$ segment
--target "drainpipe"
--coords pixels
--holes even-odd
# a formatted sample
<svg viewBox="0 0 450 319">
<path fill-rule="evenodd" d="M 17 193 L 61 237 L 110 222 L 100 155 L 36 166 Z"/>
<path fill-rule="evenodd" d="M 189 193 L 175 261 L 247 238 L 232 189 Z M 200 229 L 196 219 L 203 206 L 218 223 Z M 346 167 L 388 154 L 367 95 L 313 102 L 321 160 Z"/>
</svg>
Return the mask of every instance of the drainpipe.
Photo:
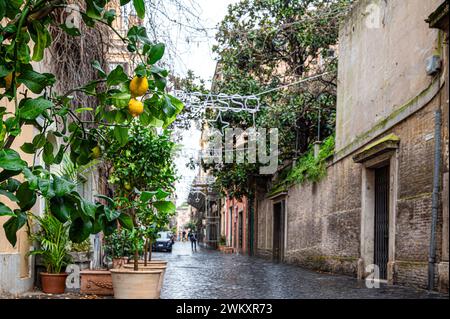
<svg viewBox="0 0 450 319">
<path fill-rule="evenodd" d="M 440 170 L 441 160 L 440 162 L 441 148 L 441 112 L 440 107 L 435 113 L 435 141 L 434 172 L 433 181 L 432 204 L 432 210 L 431 231 L 429 251 L 428 270 L 428 290 L 433 290 L 434 288 L 435 266 L 436 258 L 436 233 L 438 213 L 439 203 Z"/>
</svg>

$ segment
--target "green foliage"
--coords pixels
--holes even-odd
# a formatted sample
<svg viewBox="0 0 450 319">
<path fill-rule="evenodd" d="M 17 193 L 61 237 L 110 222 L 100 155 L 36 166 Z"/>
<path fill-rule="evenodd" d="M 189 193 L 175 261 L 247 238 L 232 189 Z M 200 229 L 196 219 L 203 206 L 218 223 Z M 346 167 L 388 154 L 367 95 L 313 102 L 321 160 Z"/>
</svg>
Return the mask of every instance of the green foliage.
<svg viewBox="0 0 450 319">
<path fill-rule="evenodd" d="M 193 70 L 188 70 L 186 76 L 182 78 L 174 76 L 170 76 L 170 80 L 173 85 L 173 90 L 179 90 L 185 92 L 199 92 L 203 94 L 209 93 L 209 89 L 206 89 L 205 82 L 204 80 L 194 74 Z M 192 109 L 184 108 L 177 118 L 171 126 L 175 126 L 180 129 L 184 129 L 189 130 L 191 126 L 191 120 L 199 120 L 200 116 L 199 112 L 192 112 Z"/>
<path fill-rule="evenodd" d="M 59 273 L 63 272 L 66 265 L 70 263 L 71 259 L 69 253 L 70 249 L 69 230 L 69 223 L 62 223 L 50 214 L 46 214 L 42 217 L 34 216 L 40 227 L 39 231 L 31 236 L 31 240 L 35 241 L 39 244 L 40 248 L 29 253 L 35 255 L 40 255 L 43 257 L 43 261 L 48 273 Z"/>
<path fill-rule="evenodd" d="M 239 2 L 229 6 L 228 13 L 221 23 L 216 37 L 218 44 L 213 50 L 219 55 L 219 73 L 214 85 L 214 90 L 221 93 L 250 95 L 297 81 L 315 73 L 331 72 L 330 74 L 317 80 L 277 90 L 261 96 L 261 103 L 266 106 L 256 115 L 256 127 L 277 128 L 279 133 L 279 158 L 280 162 L 294 158 L 306 152 L 310 144 L 333 134 L 335 124 L 336 78 L 337 60 L 332 53 L 333 46 L 337 44 L 339 25 L 351 0 L 301 0 L 297 1 L 269 0 L 251 0 Z M 210 165 L 202 165 L 206 169 L 210 169 L 217 180 L 217 188 L 224 190 L 231 196 L 251 195 L 251 179 L 258 176 L 259 164 L 247 165 L 225 164 L 219 170 Z M 231 127 L 247 128 L 253 124 L 251 115 L 244 112 L 238 113 L 228 112 L 221 115 L 224 121 L 229 122 Z M 310 171 L 312 176 L 321 172 L 313 173 L 311 166 Z M 322 61 L 321 66 L 317 62 L 317 57 Z"/>
<path fill-rule="evenodd" d="M 10 147 L 21 133 L 24 125 L 33 125 L 40 132 L 30 141 L 25 141 L 20 150 L 33 155 L 34 160 L 41 154 L 46 165 L 60 164 L 67 153 L 74 166 L 72 172 L 80 167 L 87 167 L 101 152 L 98 141 L 103 139 L 102 132 L 104 127 L 113 127 L 112 144 L 123 146 L 128 142 L 130 126 L 133 121 L 139 121 L 143 129 L 150 130 L 155 127 L 168 127 L 183 109 L 183 104 L 165 91 L 168 71 L 155 65 L 163 56 L 165 47 L 160 43 L 152 43 L 148 37 L 145 27 L 135 26 L 130 29 L 126 37 L 122 37 L 116 30 L 111 30 L 119 36 L 128 50 L 142 62 L 135 70 L 135 75 L 148 77 L 149 91 L 141 98 L 145 105 L 143 114 L 136 120 L 128 111 L 128 103 L 131 97 L 129 86 L 131 80 L 120 65 L 109 73 L 101 69 L 100 63 L 92 60 L 92 67 L 97 71 L 98 79 L 70 89 L 66 92 L 56 92 L 57 80 L 53 74 L 35 71 L 33 62 L 41 61 L 53 40 L 50 35 L 50 28 L 59 27 L 73 37 L 81 35 L 80 30 L 59 24 L 57 10 L 67 5 L 65 1 L 41 0 L 16 0 L 12 1 L 0 0 L 0 89 L 0 100 L 5 99 L 15 102 L 13 111 L 0 106 L 0 193 L 19 205 L 18 210 L 0 202 L 0 215 L 10 217 L 3 227 L 12 246 L 16 244 L 16 232 L 26 224 L 27 214 L 39 195 L 45 198 L 51 214 L 58 220 L 68 226 L 70 239 L 75 242 L 82 242 L 91 234 L 102 231 L 109 235 L 117 226 L 117 222 L 128 227 L 132 224 L 128 215 L 99 203 L 91 203 L 82 198 L 76 190 L 73 176 L 58 176 L 33 163 L 27 163 Z M 84 23 L 89 27 L 95 28 L 98 23 L 111 27 L 116 13 L 106 9 L 111 0 L 85 0 L 85 11 L 81 12 Z M 95 109 L 80 105 L 74 100 L 73 93 L 80 93 L 94 97 L 97 102 Z M 144 0 L 132 0 L 138 17 L 144 18 L 145 12 Z M 58 150 L 54 148 L 56 138 L 61 142 Z M 90 118 L 94 121 L 86 122 L 84 118 Z M 121 1 L 122 6 L 131 1 Z M 29 91 L 35 94 L 31 98 Z M 80 118 L 80 113 L 87 115 Z"/>
<path fill-rule="evenodd" d="M 317 182 L 326 176 L 327 161 L 330 157 L 334 155 L 334 136 L 330 136 L 324 141 L 318 155 L 316 159 L 314 156 L 314 150 L 311 148 L 301 157 L 298 160 L 296 164 L 290 171 L 288 175 L 283 183 L 288 185 L 292 184 L 308 182 Z"/>
<path fill-rule="evenodd" d="M 197 229 L 197 223 L 195 221 L 191 220 L 187 223 L 184 226 L 185 229 L 190 229 L 194 231 L 198 230 Z"/>
<path fill-rule="evenodd" d="M 124 228 L 119 228 L 110 235 L 105 237 L 104 243 L 105 253 L 109 258 L 114 259 L 112 258 L 131 257 L 134 252 L 132 243 L 134 242 L 132 232 Z M 138 243 L 139 247 L 138 248 L 140 254 L 143 250 L 144 240 L 141 238 Z"/>
<path fill-rule="evenodd" d="M 84 241 L 80 243 L 71 243 L 71 246 L 70 251 L 73 252 L 83 252 L 87 253 L 91 251 L 91 245 L 90 240 L 89 238 Z"/>
<path fill-rule="evenodd" d="M 131 124 L 127 141 L 124 145 L 114 138 L 114 132 L 109 128 L 105 128 L 105 134 L 107 141 L 104 146 L 105 149 L 104 160 L 109 161 L 114 168 L 109 177 L 109 183 L 115 186 L 117 195 L 121 196 L 132 192 L 134 188 L 141 191 L 158 189 L 173 190 L 175 179 L 175 166 L 173 161 L 175 144 L 170 138 L 170 131 L 164 130 L 159 136 L 155 130 L 149 129 L 142 125 L 138 120 Z"/>
</svg>

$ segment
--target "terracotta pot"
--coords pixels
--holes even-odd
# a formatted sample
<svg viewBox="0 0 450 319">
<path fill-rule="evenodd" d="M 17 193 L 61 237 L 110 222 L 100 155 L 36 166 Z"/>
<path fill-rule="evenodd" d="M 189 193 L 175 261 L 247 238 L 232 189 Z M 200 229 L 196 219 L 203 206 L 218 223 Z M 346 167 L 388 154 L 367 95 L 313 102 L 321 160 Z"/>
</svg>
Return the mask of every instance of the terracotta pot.
<svg viewBox="0 0 450 319">
<path fill-rule="evenodd" d="M 110 296 L 113 295 L 113 288 L 111 272 L 107 270 L 85 270 L 80 272 L 81 279 L 81 283 L 80 292 L 83 294 L 89 294 Z"/>
<path fill-rule="evenodd" d="M 65 285 L 66 279 L 68 275 L 67 273 L 60 273 L 56 274 L 50 273 L 42 272 L 40 273 L 42 285 L 42 289 L 44 293 L 61 294 L 65 293 Z"/>
<path fill-rule="evenodd" d="M 153 269 L 157 270 L 161 270 L 162 272 L 159 283 L 158 287 L 159 291 L 161 291 L 163 283 L 165 272 L 165 271 L 167 267 L 165 264 L 160 264 L 154 263 L 156 264 L 149 264 L 146 266 L 142 265 L 144 264 L 139 264 L 138 268 L 139 272 L 141 270 L 153 270 Z M 134 265 L 132 264 L 127 264 L 123 266 L 126 269 L 134 269 Z"/>
<path fill-rule="evenodd" d="M 112 280 L 114 293 L 114 298 L 119 299 L 159 299 L 160 295 L 159 283 L 162 275 L 162 270 L 153 269 L 151 270 L 144 269 L 137 271 L 125 268 L 118 269 L 111 269 Z"/>
</svg>

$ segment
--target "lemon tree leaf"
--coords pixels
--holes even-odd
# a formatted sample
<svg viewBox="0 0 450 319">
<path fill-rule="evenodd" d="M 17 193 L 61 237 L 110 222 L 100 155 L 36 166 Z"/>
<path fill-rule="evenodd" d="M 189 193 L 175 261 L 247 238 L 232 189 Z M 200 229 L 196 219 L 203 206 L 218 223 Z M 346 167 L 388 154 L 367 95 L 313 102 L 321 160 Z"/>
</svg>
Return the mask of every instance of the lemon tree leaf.
<svg viewBox="0 0 450 319">
<path fill-rule="evenodd" d="M 157 62 L 163 57 L 165 50 L 165 46 L 163 43 L 159 43 L 153 46 L 152 46 L 149 53 L 147 62 L 150 64 L 153 64 Z"/>
<path fill-rule="evenodd" d="M 30 120 L 34 120 L 35 119 L 40 115 L 47 109 L 51 108 L 54 104 L 49 100 L 42 98 L 38 98 L 36 99 L 29 99 L 25 101 L 23 105 L 19 110 L 19 114 L 22 119 Z"/>
<path fill-rule="evenodd" d="M 176 207 L 172 202 L 168 201 L 156 201 L 158 202 L 154 202 L 153 205 L 158 211 L 165 213 L 170 213 L 175 211 L 176 209 Z"/>
<path fill-rule="evenodd" d="M 107 79 L 107 84 L 108 86 L 117 85 L 127 81 L 128 80 L 128 76 L 127 75 L 124 71 L 122 66 L 120 65 L 118 65 L 115 69 L 108 74 Z"/>
<path fill-rule="evenodd" d="M 117 140 L 121 146 L 124 146 L 128 141 L 128 128 L 124 127 L 116 126 L 114 129 L 114 135 Z"/>
<path fill-rule="evenodd" d="M 44 51 L 47 46 L 47 42 L 48 38 L 46 31 L 42 25 L 39 21 L 33 21 L 33 23 L 32 24 L 37 33 L 37 37 L 33 40 L 35 40 L 35 44 L 33 49 L 33 53 L 32 60 L 38 62 L 42 60 L 44 56 Z"/>
<path fill-rule="evenodd" d="M 105 72 L 101 66 L 99 61 L 95 60 L 92 63 L 92 67 L 98 71 L 98 75 L 100 78 L 104 78 L 106 77 L 106 73 Z"/>
<path fill-rule="evenodd" d="M 64 31 L 71 36 L 80 36 L 81 34 L 80 30 L 77 28 L 76 27 L 70 28 L 65 24 L 63 23 L 64 24 L 60 24 L 60 28 Z"/>
<path fill-rule="evenodd" d="M 44 146 L 43 159 L 46 164 L 49 165 L 53 164 L 54 160 L 54 157 L 53 152 L 54 148 L 52 144 L 49 142 L 47 142 Z"/>
<path fill-rule="evenodd" d="M 25 70 L 19 74 L 17 80 L 18 82 L 23 84 L 35 94 L 39 94 L 43 91 L 45 87 L 51 85 L 55 83 L 55 78 L 53 74 L 47 73 L 39 73 L 32 70 Z"/>
<path fill-rule="evenodd" d="M 20 147 L 23 152 L 29 154 L 34 154 L 36 150 L 34 147 L 35 146 L 31 143 L 25 143 Z"/>
</svg>

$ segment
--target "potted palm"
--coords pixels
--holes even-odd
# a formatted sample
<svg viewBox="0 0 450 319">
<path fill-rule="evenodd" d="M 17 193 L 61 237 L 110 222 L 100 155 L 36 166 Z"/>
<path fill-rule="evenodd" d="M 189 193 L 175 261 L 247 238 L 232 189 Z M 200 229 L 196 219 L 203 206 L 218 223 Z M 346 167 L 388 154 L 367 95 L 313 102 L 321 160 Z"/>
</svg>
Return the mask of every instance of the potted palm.
<svg viewBox="0 0 450 319">
<path fill-rule="evenodd" d="M 64 293 L 66 279 L 68 275 L 65 271 L 65 267 L 71 262 L 69 232 L 70 223 L 63 223 L 50 214 L 46 213 L 43 217 L 34 216 L 40 227 L 39 231 L 29 236 L 38 244 L 39 249 L 29 252 L 34 255 L 40 255 L 47 272 L 40 272 L 43 292 L 48 293 L 59 294 Z"/>
</svg>

